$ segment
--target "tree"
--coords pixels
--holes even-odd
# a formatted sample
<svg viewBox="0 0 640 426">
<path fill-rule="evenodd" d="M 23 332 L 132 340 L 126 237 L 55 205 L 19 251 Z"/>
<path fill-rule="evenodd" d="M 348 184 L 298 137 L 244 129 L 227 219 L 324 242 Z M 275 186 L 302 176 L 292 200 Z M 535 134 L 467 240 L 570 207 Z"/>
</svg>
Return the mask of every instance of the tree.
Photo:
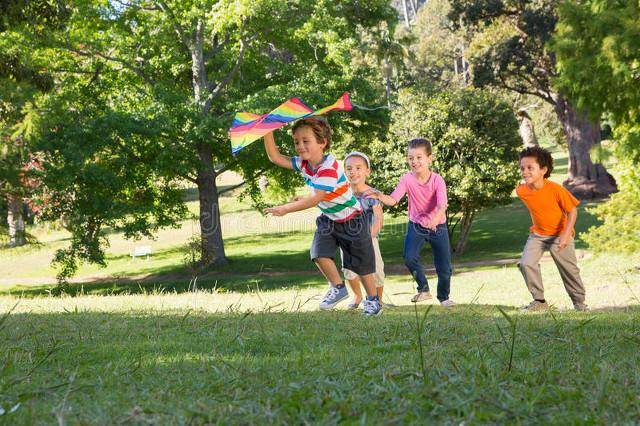
<svg viewBox="0 0 640 426">
<path fill-rule="evenodd" d="M 8 229 L 10 246 L 20 246 L 26 244 L 25 222 L 23 217 L 24 201 L 31 199 L 35 185 L 32 174 L 35 155 L 28 141 L 30 134 L 34 130 L 33 121 L 36 112 L 33 106 L 36 98 L 41 94 L 51 90 L 54 84 L 50 73 L 38 71 L 30 51 L 21 49 L 19 43 L 15 43 L 15 34 L 12 29 L 17 25 L 29 25 L 35 28 L 55 28 L 64 17 L 60 15 L 56 6 L 45 2 L 30 2 L 16 1 L 7 4 L 0 19 L 0 196 L 6 200 Z"/>
<path fill-rule="evenodd" d="M 61 85 L 69 85 L 68 95 L 54 110 L 66 117 L 62 106 L 65 102 L 90 111 L 95 122 L 81 120 L 89 131 L 105 131 L 104 125 L 111 122 L 117 130 L 109 139 L 119 154 L 129 149 L 142 159 L 158 153 L 150 139 L 158 137 L 164 154 L 154 160 L 159 180 L 170 186 L 180 179 L 196 184 L 199 193 L 202 260 L 205 265 L 221 265 L 227 263 L 222 236 L 216 177 L 230 169 L 242 173 L 251 195 L 259 197 L 257 178 L 263 175 L 274 176 L 286 184 L 296 179 L 272 168 L 261 150 L 250 147 L 236 158 L 231 156 L 227 133 L 234 112 L 238 110 L 267 111 L 288 97 L 298 96 L 312 103 L 326 103 L 347 89 L 364 102 L 377 101 L 380 97 L 369 83 L 368 70 L 351 66 L 350 51 L 358 46 L 362 31 L 387 20 L 392 28 L 395 16 L 387 1 L 321 1 L 301 0 L 282 2 L 259 0 L 188 1 L 142 0 L 124 1 L 75 0 L 68 5 L 70 16 L 63 31 L 44 37 L 31 33 L 31 43 L 45 54 Z M 81 128 L 61 124 L 60 120 L 46 120 L 45 150 L 56 155 L 61 152 L 60 142 L 79 133 L 96 139 Z M 91 229 L 81 225 L 73 230 L 80 245 L 98 247 L 103 223 L 97 216 Z M 341 124 L 357 136 L 366 134 L 367 120 L 355 113 L 351 121 L 346 120 Z M 92 92 L 105 112 L 101 115 L 92 100 L 82 95 L 82 88 L 101 88 Z M 139 212 L 120 209 L 122 217 L 133 214 L 138 219 L 138 229 L 151 218 Z M 84 186 L 87 194 L 79 194 L 91 200 L 91 185 Z M 155 126 L 155 135 L 141 130 L 145 127 Z M 100 156 L 116 154 L 105 147 Z M 69 163 L 65 157 L 56 161 L 63 166 Z M 170 196 L 176 210 L 181 202 Z M 77 170 L 71 167 L 63 172 L 70 175 Z M 133 134 L 127 126 L 127 122 L 137 129 Z M 84 209 L 82 214 L 100 214 Z"/>
<path fill-rule="evenodd" d="M 519 133 L 523 142 L 524 147 L 530 147 L 539 145 L 532 120 L 526 110 L 528 108 L 519 108 L 517 112 L 517 116 L 519 121 Z"/>
<path fill-rule="evenodd" d="M 468 63 L 465 57 L 465 53 L 468 43 L 465 29 L 455 29 L 448 15 L 450 11 L 450 0 L 431 0 L 422 6 L 419 10 L 415 25 L 412 29 L 417 40 L 413 47 L 415 52 L 417 71 L 417 80 L 428 81 L 447 87 L 453 87 L 466 86 L 468 81 Z"/>
<path fill-rule="evenodd" d="M 521 143 L 518 134 L 518 124 L 509 105 L 495 96 L 483 90 L 471 88 L 437 92 L 421 87 L 415 87 L 401 91 L 398 106 L 393 112 L 389 139 L 372 147 L 373 157 L 386 159 L 375 165 L 372 184 L 387 192 L 392 190 L 402 174 L 406 173 L 406 145 L 409 140 L 418 137 L 424 137 L 433 142 L 434 156 L 433 170 L 443 176 L 448 188 L 449 203 L 447 219 L 450 235 L 460 226 L 454 253 L 459 256 L 464 251 L 475 215 L 481 209 L 510 203 L 512 191 L 519 179 L 517 156 Z"/>
<path fill-rule="evenodd" d="M 599 120 L 591 118 L 571 102 L 563 91 L 554 90 L 553 83 L 558 74 L 555 55 L 548 48 L 548 43 L 555 31 L 557 20 L 557 0 L 539 0 L 526 2 L 517 0 L 452 0 L 451 21 L 455 23 L 461 22 L 476 28 L 477 32 L 470 48 L 470 61 L 472 65 L 474 84 L 481 86 L 492 85 L 523 94 L 533 95 L 553 105 L 567 139 L 569 155 L 569 177 L 563 184 L 580 198 L 595 198 L 607 196 L 617 190 L 615 181 L 601 164 L 594 164 L 590 157 L 590 150 L 600 142 Z"/>
<path fill-rule="evenodd" d="M 590 246 L 597 250 L 610 250 L 634 252 L 640 250 L 640 175 L 636 172 L 640 161 L 640 92 L 638 88 L 638 77 L 640 73 L 640 5 L 632 1 L 590 0 L 582 2 L 563 2 L 559 9 L 558 30 L 551 45 L 557 55 L 560 74 L 555 84 L 569 96 L 577 105 L 597 115 L 605 114 L 613 124 L 616 152 L 621 173 L 621 192 L 612 196 L 611 200 L 595 209 L 603 224 L 590 230 L 586 238 Z"/>
</svg>

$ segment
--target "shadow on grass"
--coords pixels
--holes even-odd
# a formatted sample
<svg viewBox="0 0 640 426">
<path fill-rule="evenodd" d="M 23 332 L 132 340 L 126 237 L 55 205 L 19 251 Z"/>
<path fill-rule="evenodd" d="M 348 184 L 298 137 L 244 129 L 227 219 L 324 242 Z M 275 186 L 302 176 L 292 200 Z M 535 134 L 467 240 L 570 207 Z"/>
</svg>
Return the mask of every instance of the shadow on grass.
<svg viewBox="0 0 640 426">
<path fill-rule="evenodd" d="M 202 272 L 197 284 L 203 288 L 217 288 L 222 290 L 243 292 L 256 284 L 272 289 L 321 284 L 325 281 L 309 258 L 308 249 L 312 236 L 311 232 L 288 232 L 265 235 L 252 235 L 225 239 L 227 251 L 232 253 L 229 265 Z M 136 260 L 135 270 L 138 275 L 148 275 L 140 278 L 114 276 L 102 279 L 75 283 L 61 289 L 51 285 L 34 285 L 10 288 L 2 293 L 7 294 L 32 296 L 55 293 L 63 289 L 66 294 L 75 295 L 83 293 L 101 294 L 141 293 L 159 290 L 181 292 L 187 291 L 192 275 L 181 260 L 187 249 L 181 245 L 154 253 L 153 258 L 170 264 L 158 265 L 141 260 Z M 456 259 L 455 263 L 518 258 L 527 238 L 530 219 L 528 212 L 518 200 L 510 205 L 481 212 L 473 225 L 467 252 Z M 387 265 L 403 265 L 402 250 L 406 221 L 386 224 L 380 239 L 382 255 Z M 584 242 L 579 238 L 579 234 L 598 222 L 596 218 L 585 211 L 585 206 L 581 205 L 576 229 L 578 236 L 576 248 L 585 248 Z M 423 265 L 430 266 L 433 260 L 427 243 L 422 251 Z M 109 257 L 109 261 L 123 261 L 130 256 L 124 255 Z M 405 274 L 404 267 L 400 268 L 394 272 Z M 179 259 L 173 263 L 165 262 L 170 259 Z"/>
<path fill-rule="evenodd" d="M 563 180 L 566 179 L 568 171 L 568 156 L 558 158 L 554 158 L 554 168 L 553 173 L 556 174 L 564 176 Z"/>
<path fill-rule="evenodd" d="M 183 293 L 198 290 L 214 290 L 220 292 L 231 292 L 244 293 L 248 292 L 312 287 L 325 284 L 327 282 L 318 274 L 276 276 L 256 275 L 242 275 L 211 277 L 207 276 L 195 280 L 191 279 L 179 279 L 175 280 L 167 279 L 167 275 L 152 276 L 139 279 L 119 278 L 121 279 L 108 278 L 83 282 L 68 283 L 61 286 L 55 285 L 41 285 L 15 286 L 1 293 L 2 294 L 29 298 L 49 295 L 58 296 L 111 295 L 146 294 L 162 294 Z"/>
</svg>

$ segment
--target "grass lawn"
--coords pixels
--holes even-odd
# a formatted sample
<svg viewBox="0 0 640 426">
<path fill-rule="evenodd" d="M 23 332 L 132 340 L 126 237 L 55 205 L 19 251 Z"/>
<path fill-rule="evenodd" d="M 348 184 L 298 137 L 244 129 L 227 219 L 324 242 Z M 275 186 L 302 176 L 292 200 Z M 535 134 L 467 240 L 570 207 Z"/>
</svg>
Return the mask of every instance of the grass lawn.
<svg viewBox="0 0 640 426">
<path fill-rule="evenodd" d="M 581 314 L 566 309 L 569 304 L 556 271 L 549 264 L 543 265 L 547 297 L 558 309 L 546 314 L 520 314 L 514 307 L 529 300 L 520 275 L 514 267 L 493 268 L 454 276 L 452 295 L 461 305 L 447 311 L 429 301 L 415 308 L 408 301 L 413 285 L 396 276 L 386 284 L 387 300 L 397 305 L 372 319 L 351 311 L 317 312 L 317 306 L 324 283 L 264 288 L 259 285 L 240 291 L 176 291 L 112 296 L 40 297 L 25 299 L 0 295 L 0 312 L 13 312 L 0 319 L 0 421 L 9 424 L 161 424 L 422 423 L 506 423 L 593 424 L 634 423 L 640 415 L 637 390 L 640 386 L 640 270 L 640 256 L 591 257 L 582 264 L 590 305 L 599 309 Z"/>
</svg>

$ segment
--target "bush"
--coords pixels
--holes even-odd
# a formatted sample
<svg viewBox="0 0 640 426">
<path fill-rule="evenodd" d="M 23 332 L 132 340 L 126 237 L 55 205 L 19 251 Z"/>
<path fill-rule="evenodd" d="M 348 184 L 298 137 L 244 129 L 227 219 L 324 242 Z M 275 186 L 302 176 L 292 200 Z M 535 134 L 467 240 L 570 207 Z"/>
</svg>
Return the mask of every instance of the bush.
<svg viewBox="0 0 640 426">
<path fill-rule="evenodd" d="M 629 162 L 625 162 L 624 173 L 620 181 L 620 192 L 612 195 L 610 200 L 590 210 L 602 221 L 601 225 L 592 227 L 582 237 L 595 252 L 603 252 L 607 251 L 627 253 L 632 253 L 640 251 L 640 173 Z"/>
<path fill-rule="evenodd" d="M 464 249 L 474 216 L 481 209 L 510 203 L 513 190 L 519 179 L 518 162 L 518 152 L 521 147 L 517 121 L 509 105 L 498 97 L 484 90 L 469 88 L 454 91 L 434 92 L 421 88 L 412 88 L 400 92 L 399 104 L 392 114 L 392 123 L 388 141 L 371 147 L 377 160 L 373 169 L 372 184 L 387 192 L 391 191 L 400 178 L 407 170 L 405 158 L 407 141 L 416 137 L 424 137 L 432 142 L 434 149 L 433 170 L 442 175 L 447 185 L 449 201 L 448 218 L 449 228 L 451 235 L 460 223 L 455 253 L 460 255 Z"/>
</svg>

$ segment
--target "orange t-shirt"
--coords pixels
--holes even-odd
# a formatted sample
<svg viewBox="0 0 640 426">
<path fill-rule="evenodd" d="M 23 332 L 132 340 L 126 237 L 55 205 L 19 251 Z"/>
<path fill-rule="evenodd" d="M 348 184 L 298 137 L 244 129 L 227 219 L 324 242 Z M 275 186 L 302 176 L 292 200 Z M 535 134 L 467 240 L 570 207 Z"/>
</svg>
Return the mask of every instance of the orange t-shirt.
<svg viewBox="0 0 640 426">
<path fill-rule="evenodd" d="M 580 203 L 569 191 L 559 184 L 549 181 L 545 178 L 543 187 L 537 190 L 530 189 L 526 184 L 522 184 L 517 187 L 516 192 L 519 197 L 529 210 L 533 224 L 530 228 L 530 231 L 537 234 L 549 236 L 558 236 L 565 229 L 567 218 L 566 214 Z"/>
</svg>

